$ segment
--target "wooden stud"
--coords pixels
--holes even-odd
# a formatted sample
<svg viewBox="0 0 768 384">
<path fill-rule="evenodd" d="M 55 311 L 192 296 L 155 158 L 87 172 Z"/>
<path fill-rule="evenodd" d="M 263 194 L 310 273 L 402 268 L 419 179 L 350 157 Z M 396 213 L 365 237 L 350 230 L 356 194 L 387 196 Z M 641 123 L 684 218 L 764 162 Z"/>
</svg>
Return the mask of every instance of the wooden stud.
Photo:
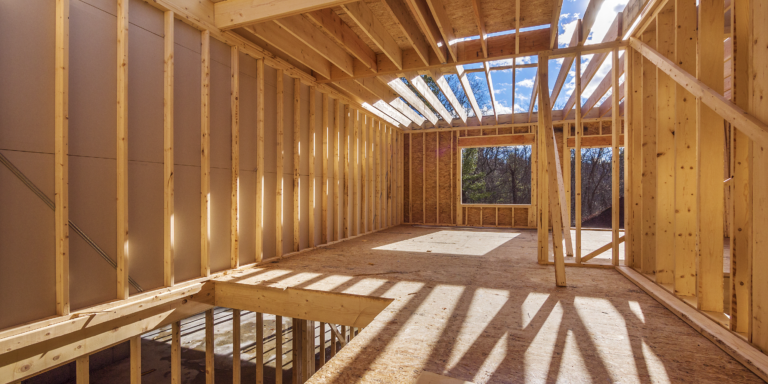
<svg viewBox="0 0 768 384">
<path fill-rule="evenodd" d="M 375 135 L 376 119 L 371 119 L 368 129 L 368 137 L 370 142 L 368 154 L 370 181 L 370 197 L 369 216 L 369 227 L 371 231 L 376 230 L 375 218 L 376 220 L 376 200 L 377 196 L 376 191 L 377 190 L 375 161 L 374 154 L 378 152 L 378 148 L 374 148 L 376 142 Z"/>
<path fill-rule="evenodd" d="M 359 158 L 358 153 L 359 126 L 362 115 L 355 109 L 351 109 L 351 115 L 352 131 L 350 135 L 350 140 L 349 157 L 348 162 L 351 168 L 349 177 L 350 177 L 351 216 L 350 231 L 350 236 L 357 236 L 360 232 L 360 223 L 358 207 L 358 191 L 360 181 L 358 177 L 358 162 Z"/>
<path fill-rule="evenodd" d="M 276 241 L 275 246 L 276 252 L 275 256 L 279 257 L 283 255 L 283 183 L 284 177 L 283 173 L 284 169 L 284 134 L 283 130 L 284 120 L 284 84 L 283 71 L 278 68 L 276 78 L 276 160 L 276 200 L 275 205 L 276 219 Z"/>
<path fill-rule="evenodd" d="M 230 267 L 234 269 L 239 267 L 239 227 L 238 223 L 239 201 L 239 170 L 240 166 L 239 158 L 240 154 L 239 147 L 240 118 L 239 107 L 239 51 L 237 46 L 230 47 L 231 59 L 231 125 L 231 200 L 230 205 L 231 209 L 230 220 Z"/>
<path fill-rule="evenodd" d="M 325 332 L 326 323 L 320 321 L 319 326 L 319 363 L 316 368 L 319 369 L 325 364 L 326 360 L 326 347 Z"/>
<path fill-rule="evenodd" d="M 257 98 L 256 102 L 257 116 L 256 134 L 257 138 L 256 147 L 256 230 L 255 238 L 256 262 L 263 261 L 263 255 L 264 201 L 264 185 L 265 187 L 264 174 L 265 161 L 264 154 L 264 127 L 265 121 L 264 98 L 264 59 L 256 59 L 257 69 Z"/>
<path fill-rule="evenodd" d="M 367 233 L 370 229 L 367 224 L 368 202 L 367 196 L 368 188 L 368 178 L 367 167 L 368 161 L 367 150 L 368 146 L 367 137 L 368 126 L 370 123 L 370 117 L 361 114 L 360 129 L 360 173 L 360 229 L 359 233 Z"/>
<path fill-rule="evenodd" d="M 436 220 L 437 224 L 440 224 L 440 211 L 439 207 L 440 195 L 439 171 L 440 149 L 439 151 L 440 145 L 440 132 L 436 132 L 435 137 L 436 137 L 435 156 L 435 172 L 436 194 L 435 198 L 436 204 Z"/>
<path fill-rule="evenodd" d="M 642 84 L 638 84 L 642 90 L 643 103 L 642 108 L 642 143 L 640 153 L 642 160 L 641 184 L 642 192 L 642 228 L 640 240 L 641 244 L 641 273 L 653 275 L 655 271 L 656 242 L 655 238 L 656 228 L 656 187 L 657 183 L 656 172 L 656 125 L 657 121 L 656 106 L 656 67 L 645 58 L 642 65 Z M 646 43 L 655 44 L 655 31 L 643 33 L 643 38 Z"/>
<path fill-rule="evenodd" d="M 282 384 L 283 364 L 283 348 L 282 350 L 283 342 L 283 331 L 282 316 L 275 316 L 275 384 Z"/>
<path fill-rule="evenodd" d="M 214 309 L 210 309 L 205 312 L 205 362 L 206 384 L 215 384 L 215 355 L 214 320 Z"/>
<path fill-rule="evenodd" d="M 233 326 L 232 337 L 233 341 L 232 348 L 232 358 L 233 362 L 232 375 L 234 384 L 239 384 L 241 381 L 241 363 L 240 358 L 241 350 L 241 311 L 238 309 L 232 309 L 233 319 Z"/>
<path fill-rule="evenodd" d="M 300 356 L 300 352 L 302 348 L 302 322 L 296 318 L 291 318 L 291 342 L 292 346 L 291 351 L 292 358 L 291 359 L 291 365 L 292 383 L 300 383 L 301 371 L 304 368 Z"/>
<path fill-rule="evenodd" d="M 85 355 L 76 359 L 76 384 L 90 384 L 90 379 L 89 356 Z"/>
<path fill-rule="evenodd" d="M 263 370 L 264 372 L 264 363 L 263 359 L 264 355 L 264 336 L 263 332 L 264 328 L 263 317 L 263 313 L 257 312 L 255 313 L 256 319 L 256 343 L 255 347 L 256 361 L 256 384 L 264 384 Z"/>
<path fill-rule="evenodd" d="M 462 190 L 463 186 L 462 181 L 462 163 L 463 159 L 462 152 L 462 148 L 458 147 L 457 146 L 456 151 L 457 160 L 456 158 L 455 183 L 455 204 L 457 208 L 455 214 L 455 224 L 459 225 L 463 225 L 462 194 Z M 409 174 L 413 172 L 412 157 L 408 164 L 412 167 Z M 409 148 L 411 148 L 409 152 L 412 154 L 412 140 Z M 532 169 L 532 173 L 536 172 L 535 166 Z M 412 186 L 412 181 L 408 184 Z M 412 195 L 409 191 L 409 195 L 412 196 Z M 412 137 L 412 134 L 408 135 Z"/>
<path fill-rule="evenodd" d="M 350 138 L 352 127 L 352 111 L 349 104 L 345 104 L 343 116 L 344 131 L 341 138 L 341 149 L 343 173 L 343 187 L 342 210 L 342 234 L 341 238 L 345 238 L 350 237 L 350 230 L 349 226 L 350 214 L 350 179 Z"/>
<path fill-rule="evenodd" d="M 614 113 L 612 113 L 612 192 L 612 262 L 616 267 L 619 263 L 619 240 L 620 236 L 619 232 L 620 222 L 619 218 L 620 208 L 620 163 L 619 140 L 621 129 L 619 111 L 619 79 L 620 75 L 619 50 L 615 48 L 612 55 L 612 88 L 617 96 L 612 99 Z"/>
<path fill-rule="evenodd" d="M 634 255 L 632 251 L 632 244 L 634 223 L 632 219 L 634 192 L 634 188 L 633 181 L 636 170 L 632 168 L 633 160 L 635 154 L 635 150 L 632 146 L 632 137 L 634 129 L 633 122 L 634 111 L 633 88 L 635 83 L 632 65 L 632 58 L 635 53 L 632 49 L 627 49 L 624 54 L 623 61 L 625 77 L 625 81 L 623 86 L 625 90 L 625 106 L 624 127 L 625 131 L 624 138 L 624 216 L 624 228 L 626 240 L 624 266 L 632 266 Z"/>
<path fill-rule="evenodd" d="M 208 277 L 210 274 L 210 32 L 206 30 L 201 32 L 201 197 L 200 201 L 201 207 L 201 277 Z"/>
<path fill-rule="evenodd" d="M 675 154 L 674 150 L 675 130 L 675 83 L 669 76 L 657 69 L 656 100 L 657 121 L 656 134 L 656 164 L 657 188 L 655 192 L 656 208 L 656 260 L 655 264 L 656 282 L 660 284 L 674 284 L 674 256 L 675 230 L 674 214 L 675 198 Z M 675 53 L 675 13 L 674 2 L 668 2 L 656 18 L 656 46 L 658 51 L 670 59 L 674 59 Z M 613 110 L 618 110 L 618 96 L 611 99 L 615 105 Z M 618 113 L 612 113 L 614 121 L 618 120 Z M 618 253 L 616 245 L 613 250 L 614 255 Z M 618 71 L 614 71 L 614 77 L 618 77 Z"/>
<path fill-rule="evenodd" d="M 332 324 L 328 324 L 330 329 L 331 329 L 330 342 L 331 347 L 330 350 L 330 358 L 332 358 L 335 356 L 337 349 L 337 338 L 336 333 L 339 332 L 335 329 L 336 325 Z"/>
<path fill-rule="evenodd" d="M 68 172 L 68 112 L 69 68 L 69 22 L 70 4 L 69 0 L 57 0 L 56 4 L 54 94 L 54 182 L 55 252 L 55 263 L 56 277 L 55 286 L 57 315 L 66 315 L 70 314 L 69 259 Z"/>
<path fill-rule="evenodd" d="M 140 384 L 142 375 L 141 362 L 141 336 L 135 336 L 130 339 L 130 384 Z"/>
<path fill-rule="evenodd" d="M 129 0 L 117 0 L 117 131 L 116 166 L 117 164 L 116 200 L 117 208 L 116 212 L 117 220 L 117 264 L 117 300 L 129 299 L 129 260 L 128 233 L 129 224 L 128 217 L 128 115 L 128 70 Z"/>
<path fill-rule="evenodd" d="M 173 11 L 165 11 L 164 16 L 164 142 L 164 270 L 164 286 L 169 287 L 174 285 L 174 246 L 173 242 L 174 236 L 174 227 L 173 223 L 174 217 L 174 163 L 173 145 L 174 137 L 173 133 L 174 125 L 174 26 L 175 19 Z"/>
<path fill-rule="evenodd" d="M 571 207 L 572 203 L 571 198 L 571 157 L 570 148 L 567 144 L 570 133 L 570 123 L 563 123 L 563 155 L 561 163 L 563 164 L 563 177 L 565 181 L 564 185 L 565 189 L 565 209 L 566 215 L 564 227 L 570 232 L 571 224 Z M 570 255 L 574 257 L 574 254 Z"/>
<path fill-rule="evenodd" d="M 316 87 L 312 85 L 309 89 L 309 139 L 308 144 L 309 150 L 308 155 L 309 161 L 308 208 L 308 246 L 313 249 L 316 245 L 315 240 L 315 206 L 316 208 L 315 195 L 316 188 L 315 171 L 316 143 L 316 124 L 315 120 L 316 112 Z"/>
<path fill-rule="evenodd" d="M 340 159 L 341 131 L 342 120 L 341 122 L 340 108 L 338 99 L 334 99 L 334 132 L 333 139 L 334 143 L 333 180 L 333 240 L 336 241 L 340 239 L 339 234 L 339 227 L 341 222 L 339 201 L 340 197 L 340 176 L 339 167 Z"/>
<path fill-rule="evenodd" d="M 322 184 L 321 203 L 321 243 L 327 243 L 330 241 L 328 231 L 328 212 L 329 184 L 330 182 L 328 174 L 328 161 L 330 154 L 328 150 L 329 136 L 333 136 L 329 134 L 328 113 L 328 95 L 325 93 L 322 94 L 322 124 L 321 128 L 322 142 L 322 151 L 321 158 L 322 163 L 321 180 Z"/>
<path fill-rule="evenodd" d="M 723 245 L 724 189 L 723 185 L 724 155 L 724 119 L 698 99 L 697 104 L 697 173 L 697 209 L 698 213 L 696 249 L 697 259 L 697 307 L 701 310 L 723 312 Z M 722 32 L 724 28 L 723 7 L 723 0 L 706 0 L 699 3 L 698 38 L 699 43 L 697 66 L 698 79 L 719 94 L 723 93 L 724 49 Z"/>
<path fill-rule="evenodd" d="M 582 251 L 581 246 L 582 206 L 582 145 L 583 127 L 581 105 L 581 97 L 582 91 L 581 76 L 574 76 L 575 86 L 574 92 L 579 103 L 575 109 L 575 180 L 574 186 L 575 190 L 575 258 L 576 264 L 581 264 Z M 577 55 L 574 61 L 575 73 L 580 75 L 581 71 L 581 55 Z"/>
<path fill-rule="evenodd" d="M 180 320 L 176 322 L 172 323 L 172 337 L 171 360 L 171 380 L 172 384 L 182 384 L 181 369 L 181 335 L 180 331 L 181 329 L 181 325 Z"/>
<path fill-rule="evenodd" d="M 631 93 L 628 97 L 632 99 L 631 105 L 632 129 L 631 135 L 632 162 L 629 167 L 632 171 L 632 204 L 631 215 L 632 225 L 630 229 L 632 233 L 632 241 L 625 246 L 631 247 L 632 257 L 631 266 L 640 270 L 642 266 L 642 234 L 643 226 L 642 219 L 643 203 L 642 172 L 643 112 L 643 94 L 642 90 L 643 80 L 643 56 L 635 50 L 628 50 L 632 55 L 631 60 L 632 64 L 631 81 L 633 85 Z"/>
<path fill-rule="evenodd" d="M 294 79 L 294 88 L 293 97 L 294 99 L 293 112 L 293 176 L 293 252 L 299 251 L 299 245 L 300 223 L 299 221 L 300 213 L 300 139 L 301 105 L 300 101 L 301 91 L 300 82 Z"/>
<path fill-rule="evenodd" d="M 730 282 L 731 295 L 730 318 L 730 330 L 749 335 L 750 330 L 752 289 L 752 266 L 753 256 L 750 242 L 752 237 L 753 177 L 754 169 L 753 165 L 754 147 L 748 136 L 742 132 L 737 127 L 733 127 L 731 146 L 733 157 L 732 191 L 734 198 L 732 200 L 730 240 L 731 271 Z M 733 80 L 732 91 L 732 101 L 744 110 L 750 110 L 750 97 L 751 81 L 749 69 L 752 49 L 751 40 L 749 0 L 733 0 L 732 5 L 733 58 L 731 67 Z"/>
</svg>

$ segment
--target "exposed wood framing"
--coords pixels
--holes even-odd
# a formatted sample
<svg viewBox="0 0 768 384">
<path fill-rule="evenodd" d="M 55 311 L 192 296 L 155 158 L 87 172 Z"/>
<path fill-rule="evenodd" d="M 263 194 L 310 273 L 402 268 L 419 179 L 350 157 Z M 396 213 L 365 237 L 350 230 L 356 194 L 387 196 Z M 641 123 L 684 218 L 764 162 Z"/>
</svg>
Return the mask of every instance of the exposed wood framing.
<svg viewBox="0 0 768 384">
<path fill-rule="evenodd" d="M 290 0 L 277 2 L 273 2 L 260 0 L 256 1 L 250 0 L 229 0 L 220 2 L 214 4 L 215 19 L 216 27 L 223 29 L 230 29 L 239 27 L 245 25 L 258 23 L 326 8 L 330 8 L 351 1 L 349 0 Z"/>
<path fill-rule="evenodd" d="M 495 123 L 498 123 L 499 115 L 496 105 L 497 104 L 491 76 L 490 62 L 483 63 L 485 70 L 485 77 L 490 95 L 491 99 L 491 105 L 493 113 Z"/>
<path fill-rule="evenodd" d="M 249 26 L 242 29 L 249 32 L 262 39 L 273 46 L 279 49 L 287 55 L 310 68 L 319 75 L 326 78 L 331 78 L 331 62 L 319 54 L 313 49 L 290 33 L 286 29 L 271 20 L 270 22 Z"/>
<path fill-rule="evenodd" d="M 345 23 L 341 19 L 332 9 L 324 9 L 311 12 L 305 14 L 306 18 L 311 21 L 335 40 L 337 44 L 343 48 L 358 60 L 366 68 L 376 73 L 378 67 L 376 57 L 376 53 Z"/>
<path fill-rule="evenodd" d="M 432 109 L 438 113 L 445 121 L 449 122 L 453 120 L 453 116 L 448 111 L 429 87 L 419 73 L 415 72 L 409 72 L 405 74 L 407 79 L 423 98 L 431 105 Z M 427 113 L 432 113 L 427 106 Z"/>
<path fill-rule="evenodd" d="M 332 38 L 327 36 L 322 30 L 314 25 L 301 15 L 296 15 L 276 20 L 275 23 L 318 54 L 343 71 L 348 74 L 353 75 L 353 57 L 337 44 Z"/>
<path fill-rule="evenodd" d="M 256 146 L 256 230 L 255 238 L 256 262 L 261 262 L 264 256 L 263 251 L 264 207 L 264 189 L 265 185 L 264 176 L 265 161 L 264 152 L 264 123 L 265 125 L 264 108 L 264 60 L 259 58 L 256 62 L 257 66 L 257 95 L 256 106 L 257 112 L 256 135 L 257 139 Z"/>
<path fill-rule="evenodd" d="M 470 0 L 472 6 L 476 24 L 478 29 L 478 34 L 480 37 L 481 45 L 483 53 L 483 57 L 488 58 L 487 35 L 485 23 L 482 16 L 480 8 L 479 0 Z"/>
<path fill-rule="evenodd" d="M 436 57 L 436 61 L 442 64 L 447 63 L 448 54 L 447 53 L 447 45 L 444 41 L 436 22 L 432 15 L 426 0 L 405 0 L 419 27 Z"/>
<path fill-rule="evenodd" d="M 447 49 L 451 57 L 454 61 L 458 62 L 457 46 L 454 42 L 456 38 L 450 18 L 447 13 L 446 6 L 443 0 L 426 0 L 427 4 L 428 4 L 432 15 L 442 36 Z"/>
<path fill-rule="evenodd" d="M 391 89 L 393 90 L 412 106 L 433 125 L 437 124 L 438 119 L 434 112 L 419 98 L 410 89 L 402 80 L 401 78 L 394 75 L 385 75 L 378 78 L 383 82 L 388 84 Z"/>
<path fill-rule="evenodd" d="M 129 298 L 129 263 L 128 230 L 129 226 L 128 215 L 129 208 L 128 201 L 128 75 L 129 1 L 125 0 L 117 0 L 117 92 L 116 101 L 117 105 L 116 112 L 117 117 L 116 128 L 116 154 L 117 176 L 116 185 L 117 247 L 116 252 L 117 270 L 117 300 L 123 300 Z"/>
<path fill-rule="evenodd" d="M 352 129 L 354 109 L 351 109 L 349 105 L 345 105 L 343 115 L 343 131 L 341 134 L 341 165 L 343 169 L 343 195 L 341 196 L 342 212 L 342 231 L 341 238 L 345 238 L 350 237 L 350 228 L 349 224 L 350 220 L 350 138 Z"/>
<path fill-rule="evenodd" d="M 211 160 L 210 155 L 210 84 L 211 79 L 210 72 L 210 31 L 203 31 L 201 34 L 201 196 L 200 200 L 201 218 L 200 226 L 201 236 L 201 276 L 206 277 L 210 275 L 210 182 L 210 164 Z"/>
<path fill-rule="evenodd" d="M 333 173 L 331 173 L 329 178 L 328 160 L 333 155 L 329 150 L 329 138 L 333 139 L 333 133 L 329 124 L 329 118 L 328 109 L 329 107 L 327 94 L 322 94 L 322 123 L 321 128 L 322 150 L 321 156 L 322 162 L 321 181 L 322 185 L 321 202 L 321 223 L 320 227 L 321 233 L 321 245 L 331 241 L 328 231 L 328 217 L 329 193 L 333 193 L 333 188 L 328 186 L 332 181 Z M 333 218 L 333 214 L 331 214 L 331 221 Z"/>
<path fill-rule="evenodd" d="M 230 216 L 230 268 L 239 268 L 239 231 L 238 218 L 239 210 L 239 184 L 240 152 L 239 147 L 240 125 L 240 108 L 239 51 L 237 46 L 230 47 L 231 58 L 230 67 L 231 75 L 230 102 L 231 124 L 231 171 L 230 204 L 231 209 Z"/>
<path fill-rule="evenodd" d="M 181 369 L 181 325 L 180 321 L 172 322 L 171 340 L 172 338 L 171 347 L 171 380 L 172 384 L 182 384 Z"/>
<path fill-rule="evenodd" d="M 332 181 L 333 185 L 332 198 L 333 202 L 332 206 L 333 210 L 332 217 L 333 233 L 333 241 L 336 241 L 340 239 L 339 232 L 339 228 L 341 221 L 339 200 L 341 196 L 340 185 L 340 175 L 339 171 L 341 136 L 342 132 L 341 127 L 343 123 L 341 119 L 340 108 L 339 101 L 335 99 L 333 103 L 334 120 L 333 143 L 334 154 L 333 161 L 333 174 Z"/>
<path fill-rule="evenodd" d="M 642 142 L 640 152 L 642 164 L 641 175 L 642 200 L 641 205 L 642 209 L 641 218 L 642 227 L 640 240 L 641 244 L 641 273 L 654 275 L 656 266 L 656 242 L 655 238 L 657 221 L 656 215 L 657 211 L 655 198 L 657 182 L 656 173 L 656 140 L 657 118 L 656 67 L 645 58 L 642 63 L 642 80 L 641 89 L 642 101 Z M 644 33 L 642 37 L 645 42 L 655 45 L 656 39 L 655 29 Z"/>
<path fill-rule="evenodd" d="M 674 267 L 674 258 L 675 226 L 674 218 L 675 190 L 675 154 L 674 150 L 675 130 L 675 83 L 669 76 L 657 70 L 656 98 L 657 106 L 656 149 L 656 165 L 657 189 L 655 194 L 656 206 L 656 261 L 655 265 L 656 277 L 656 282 L 660 284 L 673 284 L 675 276 Z M 658 51 L 670 59 L 674 59 L 675 53 L 675 11 L 673 2 L 669 2 L 657 16 L 656 33 L 656 39 L 655 43 Z"/>
<path fill-rule="evenodd" d="M 275 251 L 275 256 L 279 257 L 283 255 L 283 233 L 284 222 L 283 208 L 284 156 L 284 82 L 282 70 L 277 70 L 276 75 L 276 166 L 275 217 L 275 232 L 276 236 Z"/>
<path fill-rule="evenodd" d="M 385 0 L 381 2 L 389 12 L 393 19 L 398 25 L 408 41 L 424 64 L 429 64 L 430 46 L 425 37 L 421 32 L 418 25 L 409 10 L 404 0 Z"/>
<path fill-rule="evenodd" d="M 316 245 L 315 238 L 315 209 L 316 205 L 315 196 L 316 187 L 315 172 L 316 144 L 316 87 L 309 87 L 309 117 L 308 160 L 309 175 L 308 176 L 308 219 L 307 223 L 308 229 L 308 246 L 313 249 Z M 326 226 L 323 221 L 321 226 Z M 325 158 L 325 153 L 323 153 L 323 158 Z M 324 109 L 323 114 L 327 113 Z M 323 183 L 326 181 L 323 178 Z"/>
<path fill-rule="evenodd" d="M 380 21 L 374 15 L 368 6 L 363 2 L 349 2 L 340 6 L 346 11 L 347 15 L 353 19 L 362 30 L 384 53 L 398 69 L 403 69 L 403 53 L 397 43 Z"/>
<path fill-rule="evenodd" d="M 457 65 L 456 68 L 459 79 L 466 96 L 470 103 L 472 109 L 474 113 L 478 120 L 478 123 L 482 123 L 482 113 L 474 95 L 474 93 L 472 89 L 468 79 L 467 74 L 461 65 Z"/>
<path fill-rule="evenodd" d="M 173 133 L 174 125 L 174 13 L 167 10 L 164 14 L 164 82 L 163 86 L 164 94 L 164 178 L 164 286 L 169 287 L 174 285 L 174 254 L 173 233 L 174 227 L 173 223 L 174 207 L 174 156 L 173 147 L 174 137 Z"/>
</svg>

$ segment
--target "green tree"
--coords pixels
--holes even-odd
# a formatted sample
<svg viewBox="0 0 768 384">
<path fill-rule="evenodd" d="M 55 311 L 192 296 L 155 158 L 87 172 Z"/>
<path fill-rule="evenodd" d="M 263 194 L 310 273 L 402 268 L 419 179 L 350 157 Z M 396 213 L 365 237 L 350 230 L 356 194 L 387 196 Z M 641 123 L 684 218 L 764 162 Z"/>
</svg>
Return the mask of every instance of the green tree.
<svg viewBox="0 0 768 384">
<path fill-rule="evenodd" d="M 479 151 L 478 148 L 467 148 L 462 151 L 462 203 L 472 203 L 483 200 L 490 197 L 491 193 L 485 190 L 485 174 L 478 170 Z"/>
</svg>

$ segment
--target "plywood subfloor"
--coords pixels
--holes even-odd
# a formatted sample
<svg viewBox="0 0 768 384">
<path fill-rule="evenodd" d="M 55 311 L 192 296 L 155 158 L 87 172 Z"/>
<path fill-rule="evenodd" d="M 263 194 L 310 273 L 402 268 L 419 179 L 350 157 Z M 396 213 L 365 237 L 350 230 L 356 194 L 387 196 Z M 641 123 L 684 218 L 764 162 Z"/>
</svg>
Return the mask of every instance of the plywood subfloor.
<svg viewBox="0 0 768 384">
<path fill-rule="evenodd" d="M 411 383 L 424 370 L 477 383 L 543 382 L 610 382 L 755 383 L 761 380 L 614 270 L 578 268 L 567 268 L 568 287 L 554 287 L 554 268 L 536 264 L 536 232 L 532 230 L 461 230 L 400 226 L 391 229 L 282 260 L 232 277 L 242 284 L 262 284 L 280 287 L 294 287 L 386 297 L 396 299 L 369 326 L 311 379 L 310 383 Z"/>
</svg>

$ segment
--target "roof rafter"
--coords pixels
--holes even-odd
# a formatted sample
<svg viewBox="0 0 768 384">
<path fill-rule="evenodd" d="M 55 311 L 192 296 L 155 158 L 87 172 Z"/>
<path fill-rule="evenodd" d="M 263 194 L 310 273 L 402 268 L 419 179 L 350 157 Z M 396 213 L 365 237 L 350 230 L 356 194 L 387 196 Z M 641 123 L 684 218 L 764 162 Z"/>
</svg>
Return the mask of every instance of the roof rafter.
<svg viewBox="0 0 768 384">
<path fill-rule="evenodd" d="M 487 31 L 484 23 L 479 4 L 479 0 L 471 0 L 472 5 L 476 24 L 478 29 L 478 33 L 480 37 L 481 45 L 483 52 L 483 57 L 486 58 L 488 57 L 487 39 Z"/>
<path fill-rule="evenodd" d="M 550 98 L 556 102 L 569 73 L 575 57 L 565 57 L 563 61 Z M 579 45 L 584 30 L 582 20 L 577 20 L 577 24 L 574 31 L 568 47 L 574 47 Z"/>
<path fill-rule="evenodd" d="M 409 72 L 404 74 L 411 84 L 421 95 L 425 99 L 430 103 L 432 107 L 444 120 L 450 124 L 452 122 L 453 118 L 452 114 L 444 107 L 442 103 L 426 83 L 418 72 Z"/>
<path fill-rule="evenodd" d="M 606 98 L 600 106 L 598 116 L 603 117 L 607 115 L 611 111 L 613 107 L 613 93 Z M 619 100 L 623 100 L 625 96 L 625 87 L 623 82 L 619 87 Z M 622 104 L 623 106 L 623 101 Z"/>
<path fill-rule="evenodd" d="M 466 126 L 467 120 L 467 113 L 463 106 L 459 103 L 458 99 L 451 88 L 445 76 L 445 74 L 439 71 L 430 71 L 426 70 L 419 73 L 428 75 L 433 78 L 433 79 L 452 106 L 454 110 L 458 115 L 463 125 Z"/>
<path fill-rule="evenodd" d="M 431 123 L 436 126 L 438 119 L 434 112 L 419 98 L 414 93 L 401 79 L 401 78 L 395 75 L 383 75 L 378 78 L 387 84 L 399 95 Z"/>
<path fill-rule="evenodd" d="M 550 49 L 554 49 L 558 46 L 557 39 L 558 41 L 559 26 L 559 22 L 562 5 L 563 0 L 554 0 L 551 18 L 550 29 Z"/>
<path fill-rule="evenodd" d="M 307 66 L 322 77 L 330 78 L 331 69 L 332 65 L 330 61 L 317 53 L 317 52 L 295 37 L 286 30 L 274 22 L 269 22 L 263 23 L 243 28 L 245 30 L 259 37 L 294 59 Z"/>
<path fill-rule="evenodd" d="M 587 100 L 582 107 L 582 116 L 586 115 L 589 111 L 595 107 L 602 97 L 606 94 L 608 90 L 612 88 L 612 76 L 614 68 L 611 68 L 597 87 Z M 619 77 L 624 73 L 624 55 L 622 55 L 619 60 Z"/>
<path fill-rule="evenodd" d="M 409 106 L 403 102 L 399 95 L 395 93 L 392 89 L 378 79 L 376 78 L 364 78 L 355 80 L 361 85 L 375 95 L 380 99 L 405 116 L 415 124 L 421 126 L 426 120 L 424 117 L 420 116 Z"/>
<path fill-rule="evenodd" d="M 479 124 L 481 124 L 483 118 L 482 113 L 474 95 L 473 91 L 466 72 L 461 65 L 456 66 L 457 74 L 463 89 L 467 98 L 468 99 L 477 119 Z"/>
<path fill-rule="evenodd" d="M 325 58 L 348 74 L 353 75 L 353 58 L 332 39 L 325 34 L 318 28 L 301 15 L 296 15 L 276 20 L 275 23 L 277 24 Z"/>
<path fill-rule="evenodd" d="M 498 111 L 496 107 L 496 99 L 493 87 L 491 75 L 490 70 L 490 62 L 483 62 L 484 66 L 487 84 L 490 95 L 493 114 L 496 123 L 498 123 L 498 119 L 499 115 Z"/>
<path fill-rule="evenodd" d="M 381 2 L 399 26 L 402 31 L 415 51 L 419 56 L 424 64 L 429 64 L 429 44 L 419 29 L 417 24 L 403 0 L 385 0 Z"/>
<path fill-rule="evenodd" d="M 443 39 L 443 41 L 447 48 L 451 56 L 455 62 L 458 62 L 457 46 L 455 41 L 456 37 L 454 33 L 453 27 L 444 5 L 443 0 L 426 0 Z"/>
<path fill-rule="evenodd" d="M 260 23 L 276 19 L 340 5 L 355 0 L 282 0 L 278 1 L 268 0 L 229 0 L 220 2 L 214 4 L 214 22 L 217 27 L 223 30 L 245 26 L 251 24 Z"/>
<path fill-rule="evenodd" d="M 334 84 L 351 96 L 353 100 L 365 108 L 368 104 L 371 107 L 366 109 L 375 114 L 383 119 L 387 119 L 390 123 L 396 126 L 400 126 L 401 124 L 407 128 L 410 124 L 412 122 L 400 114 L 393 116 L 383 111 L 378 109 L 373 106 L 378 100 L 376 96 L 372 94 L 356 82 L 351 80 L 347 80 Z"/>
<path fill-rule="evenodd" d="M 368 69 L 376 73 L 378 69 L 376 54 L 337 14 L 330 9 L 325 9 L 304 14 L 305 16 L 319 28 L 326 32 L 343 48 L 356 58 Z"/>
<path fill-rule="evenodd" d="M 534 106 L 536 105 L 536 100 L 538 92 L 539 85 L 539 81 L 538 70 L 537 72 L 532 90 L 529 106 L 528 117 L 528 123 L 532 122 L 532 118 Z"/>
<path fill-rule="evenodd" d="M 372 41 L 379 47 L 398 69 L 403 69 L 403 53 L 398 44 L 379 20 L 375 16 L 368 6 L 363 1 L 340 5 L 346 12 Z"/>
<path fill-rule="evenodd" d="M 443 40 L 442 36 L 425 0 L 405 0 L 416 20 L 420 29 L 434 52 L 439 62 L 443 64 L 447 63 L 447 54 L 446 49 L 447 45 Z"/>
</svg>

